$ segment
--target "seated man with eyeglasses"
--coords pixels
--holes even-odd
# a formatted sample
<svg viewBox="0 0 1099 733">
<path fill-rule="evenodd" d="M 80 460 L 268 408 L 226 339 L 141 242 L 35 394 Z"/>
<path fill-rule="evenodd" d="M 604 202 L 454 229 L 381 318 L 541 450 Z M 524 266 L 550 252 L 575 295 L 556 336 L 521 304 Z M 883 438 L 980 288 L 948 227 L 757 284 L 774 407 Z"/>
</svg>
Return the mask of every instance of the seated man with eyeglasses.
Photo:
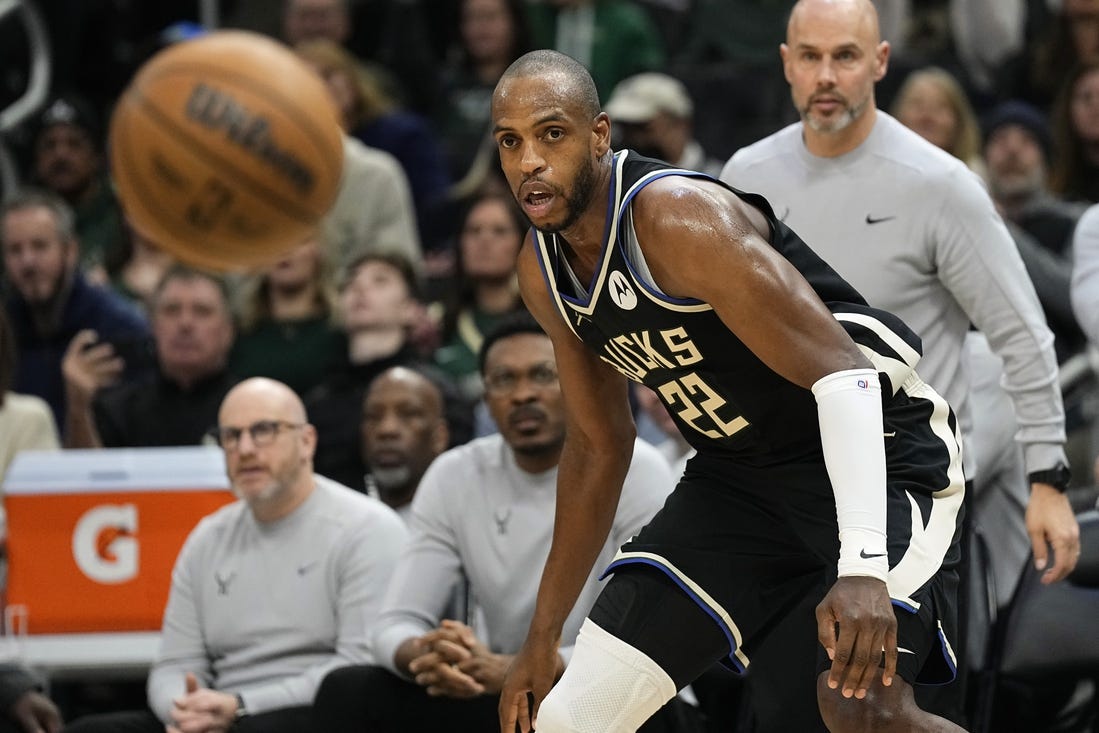
<svg viewBox="0 0 1099 733">
<path fill-rule="evenodd" d="M 487 406 L 500 431 L 438 455 L 419 483 L 409 517 L 410 539 L 390 583 L 379 621 L 372 626 L 376 666 L 345 667 L 328 674 L 314 704 L 319 725 L 327 733 L 402 733 L 498 730 L 497 703 L 505 671 L 526 635 L 553 528 L 557 466 L 565 432 L 565 413 L 551 341 L 533 319 L 524 314 L 507 320 L 486 336 L 479 355 Z M 652 446 L 637 442 L 611 531 L 597 566 L 607 566 L 620 544 L 632 536 L 658 511 L 675 484 L 667 462 Z M 559 672 L 568 661 L 575 636 L 601 585 L 595 572 L 587 580 L 562 634 Z M 444 619 L 454 585 L 462 579 L 469 583 L 466 619 Z"/>
<path fill-rule="evenodd" d="M 68 733 L 171 733 L 227 731 L 238 733 L 306 733 L 317 730 L 310 707 L 317 687 L 328 672 L 342 666 L 373 662 L 368 636 L 377 621 L 383 594 L 407 536 L 404 525 L 392 510 L 378 501 L 313 473 L 312 459 L 317 437 L 299 398 L 288 386 L 273 380 L 254 377 L 235 386 L 221 403 L 214 435 L 224 451 L 227 473 L 237 501 L 204 518 L 192 532 L 176 560 L 158 655 L 147 681 L 148 710 L 85 717 L 63 729 Z"/>
</svg>

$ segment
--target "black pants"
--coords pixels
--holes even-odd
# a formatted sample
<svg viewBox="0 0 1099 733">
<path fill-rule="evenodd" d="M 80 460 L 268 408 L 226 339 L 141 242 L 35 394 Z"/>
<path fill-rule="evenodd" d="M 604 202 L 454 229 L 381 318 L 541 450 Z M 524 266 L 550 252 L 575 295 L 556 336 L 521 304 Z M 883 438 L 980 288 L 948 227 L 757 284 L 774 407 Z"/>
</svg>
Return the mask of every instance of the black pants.
<svg viewBox="0 0 1099 733">
<path fill-rule="evenodd" d="M 314 708 L 319 731 L 326 733 L 438 733 L 442 731 L 459 731 L 463 733 L 498 733 L 498 695 L 484 695 L 470 700 L 428 696 L 424 688 L 399 678 L 381 667 L 369 666 L 352 666 L 334 670 L 327 675 L 317 693 Z M 640 729 L 638 733 L 689 733 L 694 723 L 687 705 L 674 699 Z"/>
<path fill-rule="evenodd" d="M 82 717 L 64 726 L 62 733 L 164 733 L 165 725 L 150 710 L 100 714 Z M 323 731 L 325 728 L 315 726 L 311 707 L 304 706 L 281 709 L 247 716 L 239 720 L 232 728 L 233 733 L 307 733 Z"/>
<path fill-rule="evenodd" d="M 314 708 L 319 729 L 328 733 L 433 733 L 444 730 L 495 733 L 499 728 L 497 710 L 498 696 L 487 695 L 469 699 L 458 699 L 428 696 L 424 688 L 399 678 L 381 667 L 360 665 L 335 669 L 325 677 L 315 697 Z"/>
</svg>

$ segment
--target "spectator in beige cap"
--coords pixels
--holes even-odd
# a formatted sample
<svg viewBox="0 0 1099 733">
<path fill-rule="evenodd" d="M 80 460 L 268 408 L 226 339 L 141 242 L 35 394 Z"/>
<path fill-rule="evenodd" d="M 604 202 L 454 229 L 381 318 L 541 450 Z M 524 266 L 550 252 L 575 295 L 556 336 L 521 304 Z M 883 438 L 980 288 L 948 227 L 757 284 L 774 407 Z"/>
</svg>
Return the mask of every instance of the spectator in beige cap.
<svg viewBox="0 0 1099 733">
<path fill-rule="evenodd" d="M 693 103 L 685 85 L 674 77 L 658 72 L 646 72 L 629 77 L 617 84 L 605 108 L 618 137 L 616 147 L 632 149 L 643 155 L 660 159 L 682 168 L 699 171 L 717 177 L 722 170 L 722 161 L 708 156 L 702 146 L 693 136 Z"/>
</svg>

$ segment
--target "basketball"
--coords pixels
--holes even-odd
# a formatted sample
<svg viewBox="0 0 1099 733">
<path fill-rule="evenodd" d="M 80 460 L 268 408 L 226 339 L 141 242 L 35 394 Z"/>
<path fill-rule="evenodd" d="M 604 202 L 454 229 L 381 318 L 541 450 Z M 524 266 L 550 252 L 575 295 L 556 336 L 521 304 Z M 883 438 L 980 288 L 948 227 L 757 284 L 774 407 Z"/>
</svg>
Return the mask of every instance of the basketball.
<svg viewBox="0 0 1099 733">
<path fill-rule="evenodd" d="M 285 46 L 260 34 L 244 31 L 218 31 L 165 48 L 144 64 L 121 96 L 111 117 L 108 142 L 113 181 L 126 216 L 138 232 L 192 266 L 222 271 L 237 270 L 273 263 L 306 237 L 328 211 L 337 195 L 343 161 L 342 134 L 336 108 L 323 81 Z"/>
</svg>

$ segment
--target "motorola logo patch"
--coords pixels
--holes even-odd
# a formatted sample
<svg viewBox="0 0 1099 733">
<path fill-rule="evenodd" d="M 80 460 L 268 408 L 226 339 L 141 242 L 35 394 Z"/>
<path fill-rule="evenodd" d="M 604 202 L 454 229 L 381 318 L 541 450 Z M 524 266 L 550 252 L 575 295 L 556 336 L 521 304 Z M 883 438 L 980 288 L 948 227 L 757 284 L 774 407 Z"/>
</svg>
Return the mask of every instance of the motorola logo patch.
<svg viewBox="0 0 1099 733">
<path fill-rule="evenodd" d="M 637 294 L 627 278 L 621 271 L 616 270 L 611 273 L 608 284 L 609 291 L 611 298 L 616 305 L 624 310 L 631 310 L 635 308 L 637 304 Z"/>
</svg>

